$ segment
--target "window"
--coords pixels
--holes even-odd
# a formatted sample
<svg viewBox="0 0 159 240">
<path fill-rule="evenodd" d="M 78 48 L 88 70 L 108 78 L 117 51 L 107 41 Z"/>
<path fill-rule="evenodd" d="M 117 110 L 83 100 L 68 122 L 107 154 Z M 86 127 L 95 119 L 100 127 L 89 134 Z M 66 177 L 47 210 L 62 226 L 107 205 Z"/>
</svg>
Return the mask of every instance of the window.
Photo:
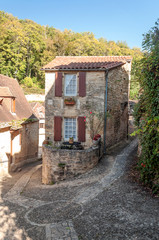
<svg viewBox="0 0 159 240">
<path fill-rule="evenodd" d="M 76 74 L 65 74 L 65 96 L 76 96 L 77 94 L 77 83 Z"/>
<path fill-rule="evenodd" d="M 44 126 L 45 128 L 44 123 L 39 123 L 39 128 L 44 128 Z"/>
<path fill-rule="evenodd" d="M 64 118 L 64 140 L 69 140 L 69 138 L 73 137 L 74 139 L 75 141 L 77 137 L 76 131 L 77 133 L 76 128 L 76 118 Z"/>
</svg>

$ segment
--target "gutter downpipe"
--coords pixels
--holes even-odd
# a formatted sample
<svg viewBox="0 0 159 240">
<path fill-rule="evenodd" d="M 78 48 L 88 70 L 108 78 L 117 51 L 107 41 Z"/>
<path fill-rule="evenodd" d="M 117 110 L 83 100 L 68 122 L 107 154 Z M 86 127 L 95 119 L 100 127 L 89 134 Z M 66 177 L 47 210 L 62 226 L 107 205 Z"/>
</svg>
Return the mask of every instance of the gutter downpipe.
<svg viewBox="0 0 159 240">
<path fill-rule="evenodd" d="M 107 115 L 107 96 L 108 82 L 108 68 L 105 72 L 106 87 L 105 90 L 105 102 L 104 117 L 104 150 L 103 154 L 106 155 L 106 129 Z"/>
</svg>

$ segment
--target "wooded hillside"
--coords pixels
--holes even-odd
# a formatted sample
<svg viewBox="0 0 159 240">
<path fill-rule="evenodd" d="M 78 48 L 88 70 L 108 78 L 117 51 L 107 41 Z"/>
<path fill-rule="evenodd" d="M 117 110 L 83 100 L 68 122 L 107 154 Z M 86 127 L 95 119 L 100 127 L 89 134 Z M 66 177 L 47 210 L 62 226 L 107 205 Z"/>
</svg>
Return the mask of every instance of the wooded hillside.
<svg viewBox="0 0 159 240">
<path fill-rule="evenodd" d="M 16 77 L 20 83 L 32 86 L 34 84 L 44 88 L 44 73 L 39 69 L 45 64 L 52 60 L 59 55 L 66 55 L 79 56 L 83 55 L 88 56 L 99 55 L 103 56 L 110 55 L 130 55 L 135 59 L 141 58 L 142 54 L 139 48 L 130 49 L 126 42 L 118 41 L 116 43 L 113 41 L 108 41 L 104 38 L 96 39 L 93 33 L 88 32 L 78 33 L 66 29 L 63 32 L 51 26 L 42 26 L 30 20 L 20 20 L 10 14 L 0 11 L 0 67 L 0 73 L 12 77 Z"/>
</svg>

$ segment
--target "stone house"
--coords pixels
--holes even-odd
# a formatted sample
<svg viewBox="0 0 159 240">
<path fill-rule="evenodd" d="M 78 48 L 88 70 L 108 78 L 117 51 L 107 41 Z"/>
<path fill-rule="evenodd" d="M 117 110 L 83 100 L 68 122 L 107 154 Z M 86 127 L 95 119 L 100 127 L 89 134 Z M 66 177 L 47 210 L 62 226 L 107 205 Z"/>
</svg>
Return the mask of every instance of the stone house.
<svg viewBox="0 0 159 240">
<path fill-rule="evenodd" d="M 0 74 L 0 172 L 6 172 L 14 170 L 18 167 L 20 167 L 26 163 L 37 160 L 38 148 L 38 137 L 39 125 L 38 120 L 35 116 L 30 106 L 25 97 L 23 92 L 18 83 L 17 80 Z"/>
<path fill-rule="evenodd" d="M 110 147 L 128 137 L 128 106 L 130 79 L 131 63 L 131 56 L 83 56 L 59 56 L 42 68 L 45 72 L 45 132 L 46 140 L 51 146 L 44 144 L 43 149 L 42 183 L 47 184 L 68 178 L 85 172 L 94 167 L 98 162 L 102 154 L 106 152 L 106 147 Z M 102 146 L 98 145 L 94 145 L 94 140 L 97 140 L 97 136 L 101 136 Z M 77 144 L 82 145 L 83 150 L 74 150 Z M 69 146 L 69 142 L 73 137 L 74 145 Z M 63 145 L 67 148 L 69 150 L 63 149 Z"/>
<path fill-rule="evenodd" d="M 77 57 L 71 56 L 58 56 L 51 62 L 42 68 L 45 70 L 45 91 L 46 97 L 45 101 L 46 121 L 46 138 L 53 142 L 54 145 L 59 145 L 64 141 L 68 141 L 70 137 L 73 137 L 75 141 L 81 141 L 85 148 L 92 146 L 92 140 L 95 134 L 100 134 L 104 143 L 104 147 L 108 147 L 113 145 L 126 138 L 128 133 L 128 106 L 131 64 L 131 56 L 81 56 Z M 68 104 L 66 100 L 71 101 L 73 97 L 74 105 Z"/>
</svg>

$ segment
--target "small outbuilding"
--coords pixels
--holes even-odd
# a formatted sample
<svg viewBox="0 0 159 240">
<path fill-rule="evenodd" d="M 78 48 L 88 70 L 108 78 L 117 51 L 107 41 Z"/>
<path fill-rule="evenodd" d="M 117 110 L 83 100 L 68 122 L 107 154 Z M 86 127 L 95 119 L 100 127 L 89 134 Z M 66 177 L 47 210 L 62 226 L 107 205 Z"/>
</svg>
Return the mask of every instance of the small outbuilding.
<svg viewBox="0 0 159 240">
<path fill-rule="evenodd" d="M 45 110 L 44 103 L 36 102 L 30 102 L 30 104 L 35 115 L 39 120 L 39 154 L 38 152 L 39 157 L 41 157 L 42 151 L 42 143 L 44 142 L 45 138 Z"/>
<path fill-rule="evenodd" d="M 29 162 L 37 160 L 38 154 L 39 127 L 39 123 L 30 106 L 26 99 L 24 94 L 22 90 L 19 85 L 17 80 L 0 74 L 0 172 L 9 172 L 14 170 L 19 167 Z"/>
</svg>

